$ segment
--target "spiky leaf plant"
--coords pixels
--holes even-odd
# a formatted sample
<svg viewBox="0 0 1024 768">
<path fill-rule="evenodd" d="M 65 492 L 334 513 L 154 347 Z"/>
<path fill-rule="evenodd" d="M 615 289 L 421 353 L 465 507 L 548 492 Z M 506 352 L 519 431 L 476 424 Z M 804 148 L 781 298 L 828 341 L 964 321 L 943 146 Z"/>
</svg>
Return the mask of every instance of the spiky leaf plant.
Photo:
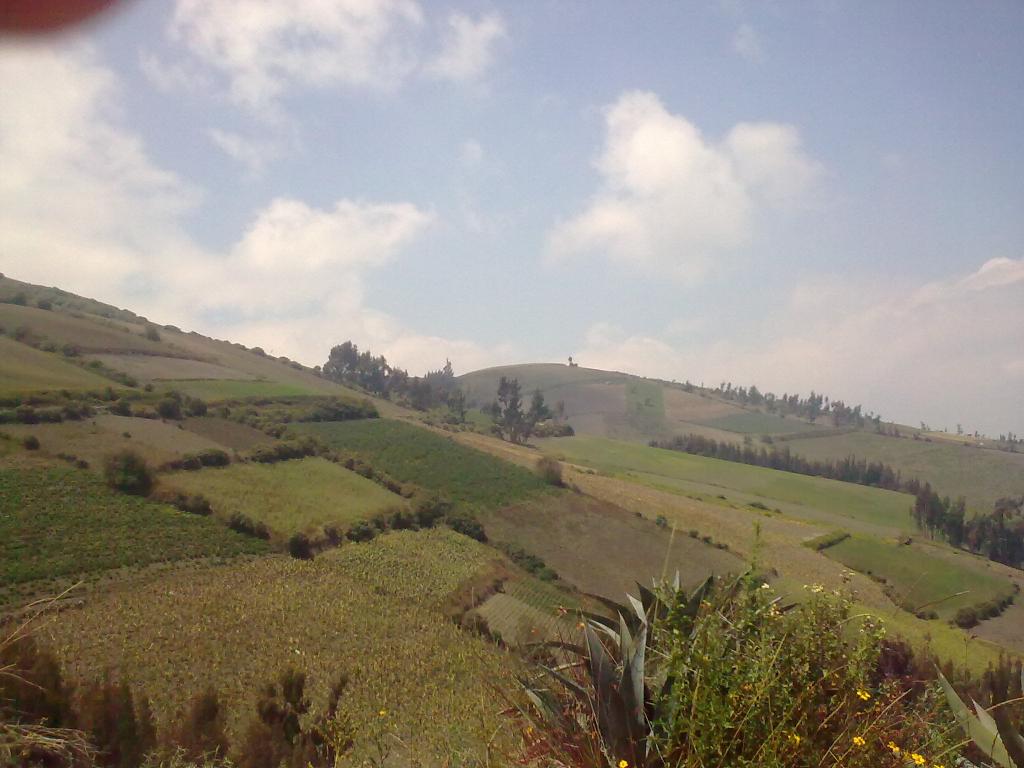
<svg viewBox="0 0 1024 768">
<path fill-rule="evenodd" d="M 1014 729 L 1005 705 L 1006 701 L 1005 675 L 995 673 L 992 677 L 994 684 L 993 699 L 998 701 L 990 710 L 986 710 L 976 700 L 971 700 L 974 711 L 962 700 L 940 670 L 939 678 L 948 702 L 965 733 L 987 757 L 1004 768 L 1024 768 L 1024 737 Z M 1024 690 L 1024 668 L 1021 672 L 1021 686 Z"/>
</svg>

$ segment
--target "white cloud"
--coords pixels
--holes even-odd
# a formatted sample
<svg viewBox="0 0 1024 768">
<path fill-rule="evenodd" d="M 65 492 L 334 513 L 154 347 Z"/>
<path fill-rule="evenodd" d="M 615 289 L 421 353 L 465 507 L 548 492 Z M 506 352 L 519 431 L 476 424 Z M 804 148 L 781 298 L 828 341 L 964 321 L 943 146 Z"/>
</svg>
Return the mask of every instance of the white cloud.
<svg viewBox="0 0 1024 768">
<path fill-rule="evenodd" d="M 448 27 L 440 53 L 425 65 L 425 71 L 429 76 L 460 82 L 478 81 L 485 73 L 493 61 L 495 44 L 508 36 L 504 22 L 498 13 L 487 14 L 476 21 L 464 14 L 453 11 L 448 17 Z"/>
<path fill-rule="evenodd" d="M 282 151 L 279 142 L 248 137 L 229 131 L 216 128 L 211 128 L 208 132 L 211 141 L 227 155 L 245 167 L 249 175 L 253 177 L 260 176 L 269 164 L 280 157 Z"/>
<path fill-rule="evenodd" d="M 245 106 L 264 110 L 291 86 L 298 84 L 315 87 L 338 85 L 375 88 L 392 88 L 416 68 L 416 58 L 407 36 L 423 23 L 423 13 L 415 0 L 294 0 L 270 3 L 263 0 L 178 0 L 171 28 L 173 37 L 181 41 L 198 59 L 227 77 L 232 98 Z"/>
<path fill-rule="evenodd" d="M 484 152 L 480 143 L 475 140 L 468 140 L 462 144 L 460 152 L 460 163 L 464 168 L 471 169 L 479 167 L 484 158 Z"/>
<path fill-rule="evenodd" d="M 433 220 L 433 214 L 408 203 L 376 203 L 343 199 L 322 210 L 295 199 L 276 198 L 259 211 L 234 245 L 219 253 L 205 249 L 188 235 L 182 218 L 202 200 L 195 190 L 153 162 L 136 136 L 119 121 L 118 79 L 86 48 L 62 55 L 44 47 L 6 46 L 0 49 L 0 91 L 20 108 L 0 112 L 0 269 L 14 278 L 60 287 L 130 308 L 154 319 L 269 348 L 312 364 L 322 362 L 332 343 L 348 338 L 387 354 L 399 365 L 436 367 L 447 350 L 461 367 L 497 362 L 502 349 L 428 336 L 366 305 L 362 283 L 366 274 L 403 254 Z"/>
<path fill-rule="evenodd" d="M 671 114 L 654 93 L 636 91 L 625 93 L 605 111 L 606 133 L 604 149 L 595 164 L 603 182 L 583 212 L 556 226 L 549 235 L 546 252 L 555 261 L 581 254 L 604 254 L 614 261 L 693 280 L 704 275 L 719 258 L 749 242 L 757 212 L 791 207 L 798 203 L 820 174 L 820 166 L 804 154 L 795 127 L 773 123 L 742 123 L 735 126 L 720 143 L 711 142 L 686 118 Z"/>
<path fill-rule="evenodd" d="M 915 423 L 921 419 L 938 426 L 960 422 L 993 434 L 1024 429 L 1024 259 L 997 258 L 987 261 L 974 273 L 904 291 L 881 283 L 858 294 L 872 298 L 858 303 L 807 300 L 821 294 L 818 286 L 796 286 L 791 303 L 775 316 L 764 319 L 765 334 L 752 334 L 748 342 L 723 341 L 676 347 L 662 340 L 599 324 L 591 328 L 577 357 L 582 365 L 608 367 L 664 378 L 754 383 L 773 392 L 818 390 L 879 411 L 885 416 Z"/>
<path fill-rule="evenodd" d="M 751 25 L 744 23 L 739 26 L 733 39 L 733 48 L 736 53 L 751 62 L 759 62 L 763 60 L 764 56 L 762 44 L 758 35 Z"/>
<path fill-rule="evenodd" d="M 496 12 L 475 19 L 458 12 L 449 13 L 437 54 L 427 56 L 433 25 L 426 25 L 426 15 L 417 0 L 291 0 L 287 3 L 258 0 L 177 0 L 170 28 L 171 39 L 181 43 L 192 57 L 184 63 L 167 64 L 150 55 L 142 59 L 143 69 L 153 82 L 167 88 L 187 81 L 198 65 L 225 78 L 232 101 L 272 120 L 280 117 L 280 98 L 296 88 L 346 88 L 392 90 L 416 74 L 462 83 L 479 81 L 493 62 L 495 45 L 507 36 L 503 18 Z"/>
</svg>

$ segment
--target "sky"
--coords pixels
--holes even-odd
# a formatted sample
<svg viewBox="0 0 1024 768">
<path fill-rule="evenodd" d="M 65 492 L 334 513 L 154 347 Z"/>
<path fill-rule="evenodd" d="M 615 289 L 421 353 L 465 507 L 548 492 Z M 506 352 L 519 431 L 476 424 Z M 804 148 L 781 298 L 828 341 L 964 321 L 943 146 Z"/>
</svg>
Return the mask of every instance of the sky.
<svg viewBox="0 0 1024 768">
<path fill-rule="evenodd" d="M 417 375 L 451 360 L 458 373 L 498 364 L 575 360 L 582 365 L 710 385 L 727 381 L 778 393 L 816 390 L 907 424 L 1024 434 L 1024 14 L 1022 2 L 811 0 L 807 2 L 496 2 L 396 0 L 131 0 L 92 24 L 54 37 L 0 39 L 0 271 L 16 279 L 56 286 L 134 310 L 152 319 L 320 365 L 333 345 L 349 339 Z"/>
</svg>

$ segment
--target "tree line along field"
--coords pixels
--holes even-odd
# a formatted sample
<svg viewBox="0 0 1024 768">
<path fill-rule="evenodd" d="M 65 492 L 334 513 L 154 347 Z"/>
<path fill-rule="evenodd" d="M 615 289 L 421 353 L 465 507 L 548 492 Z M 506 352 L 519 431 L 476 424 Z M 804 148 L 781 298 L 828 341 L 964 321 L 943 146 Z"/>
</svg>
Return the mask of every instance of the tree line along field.
<svg viewBox="0 0 1024 768">
<path fill-rule="evenodd" d="M 34 591 L 54 592 L 46 584 L 56 585 L 61 578 L 94 576 L 105 571 L 201 558 L 225 558 L 268 552 L 265 542 L 235 533 L 214 520 L 177 511 L 169 506 L 113 492 L 99 478 L 86 471 L 63 467 L 1 468 L 0 473 L 0 584 L 5 585 L 0 600 L 9 602 Z"/>
<path fill-rule="evenodd" d="M 373 735 L 387 732 L 401 739 L 400 757 L 405 765 L 416 759 L 430 765 L 453 753 L 461 764 L 484 764 L 488 740 L 497 749 L 505 742 L 501 697 L 512 690 L 517 663 L 512 655 L 459 628 L 442 614 L 439 607 L 465 581 L 487 573 L 496 557 L 494 551 L 450 530 L 397 531 L 364 544 L 347 544 L 309 561 L 274 556 L 168 576 L 155 583 L 131 585 L 76 610 L 64 611 L 41 631 L 46 644 L 57 652 L 74 679 L 96 679 L 109 669 L 151 697 L 159 728 L 176 716 L 194 694 L 213 687 L 227 708 L 229 732 L 237 735 L 252 716 L 259 687 L 288 667 L 306 671 L 313 707 L 322 707 L 329 687 L 344 673 L 349 678 L 342 706 L 356 728 L 356 760 L 373 757 Z"/>
<path fill-rule="evenodd" d="M 914 531 L 909 512 L 914 498 L 906 494 L 781 471 L 595 437 L 548 438 L 538 442 L 547 454 L 661 489 L 714 501 L 719 494 L 734 499 L 738 493 L 773 508 L 778 506 L 788 514 L 821 522 L 859 524 L 893 532 Z"/>
<path fill-rule="evenodd" d="M 799 439 L 783 442 L 792 452 L 811 459 L 842 459 L 851 455 L 889 464 L 907 478 L 913 477 L 929 482 L 941 495 L 965 496 L 970 510 L 990 511 L 998 497 L 1024 495 L 1024 453 L 1014 453 L 953 444 L 946 441 L 931 441 L 898 438 L 860 431 L 837 436 Z"/>
<path fill-rule="evenodd" d="M 201 494 L 209 501 L 216 516 L 225 520 L 238 513 L 264 524 L 273 532 L 283 537 L 299 532 L 309 533 L 319 527 L 334 525 L 344 528 L 355 522 L 368 520 L 376 515 L 409 506 L 406 500 L 352 471 L 317 456 L 268 464 L 237 463 L 221 468 L 175 472 L 161 477 L 161 487 L 187 494 Z"/>
<path fill-rule="evenodd" d="M 479 508 L 498 508 L 535 494 L 547 492 L 551 487 L 532 472 L 466 446 L 426 429 L 396 420 L 375 419 L 341 422 L 304 423 L 292 426 L 296 432 L 313 435 L 321 439 L 332 449 L 353 454 L 401 482 L 414 484 L 429 491 L 438 492 L 458 504 Z"/>
</svg>

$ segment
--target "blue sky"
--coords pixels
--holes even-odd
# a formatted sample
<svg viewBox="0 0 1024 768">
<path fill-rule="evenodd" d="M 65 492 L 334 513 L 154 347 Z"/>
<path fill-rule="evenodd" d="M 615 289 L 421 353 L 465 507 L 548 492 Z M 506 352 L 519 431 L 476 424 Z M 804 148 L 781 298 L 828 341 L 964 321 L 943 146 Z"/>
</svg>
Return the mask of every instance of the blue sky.
<svg viewBox="0 0 1024 768">
<path fill-rule="evenodd" d="M 1017 2 L 600 3 L 429 3 L 412 0 L 175 0 L 134 0 L 96 24 L 57 38 L 0 40 L 0 269 L 14 277 L 59 286 L 132 308 L 154 318 L 319 364 L 332 344 L 349 338 L 418 373 L 451 357 L 458 371 L 507 362 L 563 360 L 680 380 L 750 383 L 775 391 L 817 389 L 910 423 L 1024 433 L 1024 6 Z"/>
</svg>

